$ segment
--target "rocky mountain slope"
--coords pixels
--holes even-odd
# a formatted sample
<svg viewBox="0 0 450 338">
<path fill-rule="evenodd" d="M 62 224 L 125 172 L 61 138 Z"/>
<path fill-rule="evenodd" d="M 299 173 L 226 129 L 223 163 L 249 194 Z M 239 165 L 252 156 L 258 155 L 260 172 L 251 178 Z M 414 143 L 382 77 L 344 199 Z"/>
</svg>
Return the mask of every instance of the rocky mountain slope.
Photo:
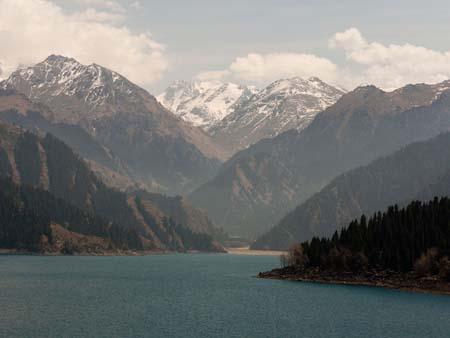
<svg viewBox="0 0 450 338">
<path fill-rule="evenodd" d="M 132 193 L 132 195 L 141 199 L 149 201 L 154 207 L 159 209 L 165 215 L 169 215 L 176 223 L 185 225 L 193 231 L 197 233 L 214 234 L 221 232 L 214 225 L 208 217 L 206 213 L 203 211 L 194 207 L 187 199 L 181 196 L 176 196 L 172 197 L 156 193 L 152 193 L 141 190 Z"/>
<path fill-rule="evenodd" d="M 132 171 L 133 176 L 157 190 L 176 193 L 189 191 L 215 173 L 220 161 L 228 155 L 201 130 L 183 121 L 164 108 L 154 97 L 119 74 L 95 64 L 85 66 L 70 58 L 52 55 L 37 65 L 16 71 L 6 80 L 0 84 L 3 89 L 15 89 L 34 102 L 41 103 L 50 108 L 40 112 L 50 123 L 61 123 L 80 126 L 99 144 L 113 154 Z"/>
<path fill-rule="evenodd" d="M 52 123 L 43 116 L 53 114 L 48 108 L 41 104 L 36 104 L 30 101 L 25 95 L 21 94 L 14 90 L 4 90 L 0 89 L 0 120 L 8 123 L 17 125 L 30 131 L 44 135 L 48 132 L 54 135 L 67 144 L 86 160 L 89 161 L 91 167 L 99 177 L 101 177 L 109 185 L 123 189 L 134 186 L 139 186 L 146 187 L 145 183 L 133 177 L 131 170 L 113 153 L 98 142 L 80 126 L 63 123 Z"/>
<path fill-rule="evenodd" d="M 232 83 L 225 83 L 218 81 L 184 81 L 180 80 L 173 83 L 161 94 L 156 97 L 165 107 L 173 112 L 184 120 L 207 131 L 215 125 L 231 112 L 239 101 L 248 99 L 257 90 L 253 87 L 240 85 Z"/>
<path fill-rule="evenodd" d="M 187 223 L 176 222 L 170 210 L 164 211 L 155 206 L 155 214 L 151 211 L 136 207 L 143 199 L 138 202 L 136 196 L 130 196 L 117 190 L 110 188 L 97 178 L 84 161 L 80 158 L 65 144 L 50 134 L 41 137 L 8 124 L 0 123 L 0 176 L 9 177 L 16 183 L 47 191 L 52 195 L 81 210 L 104 219 L 109 223 L 117 224 L 120 229 L 134 230 L 139 236 L 143 248 L 153 250 L 175 250 L 179 251 L 192 250 L 217 251 L 222 250 L 220 245 L 213 240 L 210 234 L 201 231 L 208 229 L 189 228 L 196 221 L 191 219 L 191 224 Z M 38 212 L 41 208 L 35 203 Z M 153 205 L 149 200 L 148 205 Z M 203 217 L 199 222 L 204 222 Z M 91 229 L 85 229 L 87 233 Z"/>
<path fill-rule="evenodd" d="M 320 237 L 328 237 L 345 225 L 364 214 L 368 216 L 379 210 L 386 208 L 390 205 L 397 204 L 403 205 L 417 198 L 427 200 L 431 197 L 446 195 L 450 188 L 449 184 L 443 184 L 444 178 L 450 174 L 450 134 L 446 133 L 424 142 L 411 144 L 389 156 L 376 160 L 368 165 L 350 171 L 341 175 L 334 179 L 325 187 L 287 215 L 272 229 L 261 237 L 253 244 L 253 248 L 264 249 L 287 249 L 291 244 L 308 240 L 315 236 Z"/>
<path fill-rule="evenodd" d="M 317 115 L 311 124 L 301 132 L 294 130 L 287 131 L 272 139 L 265 139 L 238 153 L 223 165 L 217 176 L 190 195 L 190 199 L 194 204 L 206 210 L 215 223 L 223 226 L 225 230 L 233 234 L 252 236 L 265 232 L 288 212 L 325 186 L 333 178 L 353 168 L 366 164 L 379 157 L 393 152 L 410 143 L 430 138 L 450 129 L 450 83 L 445 82 L 437 85 L 410 85 L 392 92 L 385 92 L 373 86 L 360 87 L 345 95 L 333 105 Z M 213 201 L 209 196 L 216 196 Z"/>
<path fill-rule="evenodd" d="M 316 78 L 305 79 L 297 78 L 277 80 L 248 99 L 241 100 L 234 107 L 233 111 L 211 129 L 210 133 L 220 143 L 235 151 L 246 148 L 264 138 L 272 138 L 289 129 L 301 130 L 307 127 L 318 113 L 335 103 L 345 92 L 327 84 Z"/>
</svg>

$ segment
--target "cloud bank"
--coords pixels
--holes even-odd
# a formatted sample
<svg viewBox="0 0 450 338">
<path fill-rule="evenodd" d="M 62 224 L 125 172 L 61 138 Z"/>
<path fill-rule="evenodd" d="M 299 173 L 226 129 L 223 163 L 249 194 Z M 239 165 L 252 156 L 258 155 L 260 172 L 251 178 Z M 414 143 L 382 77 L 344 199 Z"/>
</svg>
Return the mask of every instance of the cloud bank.
<svg viewBox="0 0 450 338">
<path fill-rule="evenodd" d="M 376 42 L 368 42 L 356 28 L 351 28 L 343 32 L 336 33 L 329 42 L 330 48 L 342 49 L 345 53 L 349 63 L 353 63 L 363 67 L 362 73 L 353 75 L 355 82 L 358 78 L 365 82 L 373 84 L 386 89 L 392 89 L 400 87 L 410 83 L 416 83 L 420 82 L 429 83 L 436 83 L 449 79 L 450 75 L 450 51 L 442 52 L 433 50 L 423 47 L 410 44 L 397 45 L 395 44 L 386 45 Z"/>
<path fill-rule="evenodd" d="M 273 81 L 280 78 L 297 76 L 304 77 L 316 76 L 321 78 L 326 81 L 334 81 L 337 74 L 337 66 L 328 59 L 309 54 L 282 53 L 262 54 L 253 53 L 243 57 L 237 57 L 228 69 L 236 77 L 245 80 L 259 82 Z"/>
<path fill-rule="evenodd" d="M 346 63 L 339 65 L 329 59 L 312 54 L 292 53 L 275 53 L 267 54 L 251 53 L 246 56 L 238 57 L 224 70 L 202 73 L 202 78 L 207 78 L 207 74 L 223 74 L 223 78 L 259 84 L 264 84 L 281 78 L 296 77 L 306 78 L 316 76 L 327 82 L 350 89 L 362 84 L 373 84 L 385 90 L 391 90 L 412 83 L 437 83 L 450 78 L 450 52 L 441 52 L 410 44 L 397 45 L 393 44 L 387 45 L 376 42 L 368 42 L 358 29 L 352 28 L 337 33 L 329 40 L 328 47 L 338 52 L 343 51 L 346 57 Z"/>
<path fill-rule="evenodd" d="M 99 0 L 79 0 L 91 7 L 79 12 L 70 14 L 64 12 L 62 8 L 47 0 L 0 0 L 0 77 L 6 77 L 19 66 L 34 64 L 43 60 L 50 54 L 59 54 L 73 57 L 84 64 L 97 63 L 117 71 L 140 85 L 147 85 L 160 79 L 168 65 L 167 59 L 164 53 L 164 46 L 154 40 L 150 33 L 135 34 L 121 24 L 126 10 L 115 1 Z"/>
<path fill-rule="evenodd" d="M 68 13 L 62 8 L 49 0 L 0 0 L 0 79 L 6 77 L 18 67 L 31 65 L 41 61 L 51 54 L 59 54 L 73 57 L 84 64 L 97 63 L 121 73 L 132 81 L 146 87 L 161 79 L 168 67 L 168 57 L 165 53 L 165 47 L 154 39 L 150 33 L 134 33 L 125 24 L 128 15 L 142 7 L 141 1 L 132 1 L 126 6 L 114 0 L 76 0 L 82 9 L 74 13 Z M 450 51 L 439 51 L 408 43 L 402 44 L 385 44 L 374 41 L 368 41 L 357 28 L 350 28 L 344 31 L 335 33 L 328 41 L 328 47 L 336 53 L 344 53 L 346 62 L 337 62 L 332 59 L 313 54 L 284 52 L 262 53 L 253 52 L 236 57 L 224 69 L 214 69 L 198 74 L 196 78 L 202 80 L 226 80 L 263 85 L 281 78 L 317 76 L 327 82 L 350 89 L 362 84 L 373 84 L 386 90 L 394 89 L 410 83 L 437 83 L 450 78 Z"/>
</svg>

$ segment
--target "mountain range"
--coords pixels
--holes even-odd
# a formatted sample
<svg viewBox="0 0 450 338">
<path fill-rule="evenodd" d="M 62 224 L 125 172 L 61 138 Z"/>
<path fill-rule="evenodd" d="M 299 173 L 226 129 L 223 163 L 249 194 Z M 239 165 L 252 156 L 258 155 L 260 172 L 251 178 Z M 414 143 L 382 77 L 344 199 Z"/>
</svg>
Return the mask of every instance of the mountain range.
<svg viewBox="0 0 450 338">
<path fill-rule="evenodd" d="M 195 126 L 202 127 L 206 132 L 218 123 L 225 117 L 233 111 L 234 107 L 239 101 L 246 100 L 257 91 L 255 87 L 239 85 L 234 83 L 225 83 L 218 81 L 187 81 L 179 80 L 174 82 L 161 94 L 156 97 L 165 107 L 179 116 L 184 120 L 191 123 Z"/>
<path fill-rule="evenodd" d="M 261 90 L 251 86 L 243 86 L 232 83 L 212 82 L 196 82 L 176 81 L 157 97 L 163 105 L 188 122 L 201 127 L 212 136 L 214 140 L 232 153 L 248 147 L 262 139 L 274 137 L 283 132 L 290 129 L 302 130 L 312 121 L 316 114 L 334 103 L 343 95 L 344 91 L 327 84 L 317 78 L 304 79 L 296 77 L 296 78 L 277 80 Z"/>
<path fill-rule="evenodd" d="M 16 71 L 0 84 L 0 88 L 13 89 L 23 94 L 29 99 L 45 108 L 37 110 L 48 123 L 80 127 L 102 148 L 122 164 L 130 179 L 150 189 L 175 194 L 189 191 L 215 174 L 222 158 L 223 160 L 228 154 L 201 130 L 180 119 L 167 110 L 148 92 L 132 83 L 118 73 L 95 64 L 85 66 L 73 59 L 61 56 L 52 55 L 42 62 L 30 67 Z"/>
<path fill-rule="evenodd" d="M 209 131 L 216 141 L 235 152 L 248 147 L 265 138 L 272 138 L 288 130 L 293 129 L 300 131 L 307 127 L 318 113 L 335 103 L 345 92 L 325 83 L 317 78 L 302 79 L 298 78 L 277 80 L 245 100 L 240 100 L 234 107 L 233 111 L 229 114 Z"/>
<path fill-rule="evenodd" d="M 275 224 L 286 214 L 322 188 L 335 177 L 349 170 L 391 153 L 410 143 L 430 138 L 450 129 L 450 102 L 449 81 L 434 85 L 410 85 L 391 92 L 386 92 L 373 86 L 359 87 L 343 96 L 333 105 L 318 114 L 312 122 L 302 131 L 290 130 L 270 139 L 265 139 L 238 153 L 222 165 L 218 175 L 192 193 L 189 198 L 197 206 L 206 210 L 215 223 L 221 225 L 232 234 L 253 237 L 266 231 Z M 216 196 L 213 201 L 210 196 Z"/>
<path fill-rule="evenodd" d="M 214 224 L 232 235 L 256 240 L 254 248 L 284 249 L 292 242 L 326 235 L 363 213 L 371 213 L 393 203 L 405 203 L 414 198 L 431 198 L 433 194 L 446 191 L 440 184 L 448 181 L 446 150 L 439 153 L 438 149 L 446 147 L 446 136 L 436 136 L 450 130 L 450 82 L 410 85 L 388 92 L 372 86 L 361 86 L 347 93 L 316 78 L 303 79 L 295 78 L 278 80 L 263 88 L 212 81 L 177 81 L 157 98 L 117 73 L 96 64 L 84 65 L 71 58 L 52 55 L 41 63 L 13 72 L 9 78 L 0 83 L 0 121 L 5 122 L 0 140 L 0 174 L 11 179 L 13 183 L 44 191 L 74 207 L 129 231 L 135 231 L 143 248 L 155 250 L 222 250 L 214 239 L 228 236 Z M 421 163 L 402 176 L 417 160 Z"/>
</svg>

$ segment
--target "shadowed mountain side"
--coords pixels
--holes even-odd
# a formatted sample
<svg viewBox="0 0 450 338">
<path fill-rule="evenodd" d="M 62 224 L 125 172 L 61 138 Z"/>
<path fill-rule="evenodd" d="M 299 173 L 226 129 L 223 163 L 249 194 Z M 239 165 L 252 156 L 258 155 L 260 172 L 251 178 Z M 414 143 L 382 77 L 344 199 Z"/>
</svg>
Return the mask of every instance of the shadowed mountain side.
<svg viewBox="0 0 450 338">
<path fill-rule="evenodd" d="M 319 192 L 303 203 L 285 217 L 271 230 L 258 239 L 251 247 L 258 249 L 286 249 L 293 243 L 309 240 L 314 236 L 328 236 L 362 214 L 369 215 L 392 204 L 405 204 L 420 196 L 425 200 L 432 196 L 446 195 L 450 188 L 443 184 L 450 173 L 450 133 L 445 133 L 428 141 L 412 144 L 389 156 L 375 161 L 364 167 L 357 168 L 339 176 L 333 180 Z"/>
<path fill-rule="evenodd" d="M 47 191 L 24 185 L 17 185 L 9 178 L 0 178 L 0 217 L 2 221 L 0 225 L 0 248 L 5 249 L 41 252 L 42 253 L 57 253 L 70 254 L 79 253 L 102 254 L 109 252 L 116 253 L 122 250 L 142 250 L 142 243 L 135 229 L 122 227 L 92 213 L 78 208 L 61 199 L 57 198 Z"/>
<path fill-rule="evenodd" d="M 0 123 L 0 176 L 11 177 L 17 184 L 22 184 L 49 191 L 53 195 L 82 210 L 96 215 L 125 229 L 134 229 L 141 237 L 144 249 L 159 250 L 174 250 L 178 251 L 195 250 L 217 251 L 222 250 L 219 244 L 214 244 L 210 234 L 196 234 L 185 225 L 174 221 L 169 214 L 161 213 L 161 217 L 150 224 L 146 222 L 140 210 L 134 208 L 129 197 L 124 193 L 107 186 L 97 178 L 84 161 L 80 158 L 65 144 L 50 134 L 43 138 L 14 126 Z M 159 233 L 153 230 L 158 227 Z"/>
<path fill-rule="evenodd" d="M 41 104 L 37 104 L 30 101 L 23 95 L 14 90 L 0 90 L 0 120 L 12 124 L 17 125 L 30 131 L 44 135 L 48 132 L 54 135 L 67 144 L 80 155 L 91 164 L 92 169 L 109 185 L 117 188 L 124 189 L 138 185 L 149 189 L 157 187 L 147 186 L 141 181 L 137 181 L 132 175 L 131 171 L 118 157 L 105 147 L 100 144 L 88 133 L 81 127 L 64 123 L 52 123 L 43 116 L 52 114 L 49 108 Z"/>
</svg>

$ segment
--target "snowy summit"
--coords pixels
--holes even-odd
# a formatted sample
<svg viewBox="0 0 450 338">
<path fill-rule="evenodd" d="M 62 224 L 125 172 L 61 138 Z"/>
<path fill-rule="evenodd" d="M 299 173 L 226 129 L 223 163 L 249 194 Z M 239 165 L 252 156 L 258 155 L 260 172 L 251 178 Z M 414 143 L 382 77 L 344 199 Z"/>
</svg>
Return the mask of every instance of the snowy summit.
<svg viewBox="0 0 450 338">
<path fill-rule="evenodd" d="M 257 91 L 253 86 L 244 86 L 233 83 L 225 83 L 218 81 L 188 81 L 178 80 L 173 83 L 161 94 L 157 98 L 164 106 L 186 121 L 203 128 L 204 130 L 208 130 L 233 111 L 235 106 L 239 101 L 247 99 Z"/>
</svg>

